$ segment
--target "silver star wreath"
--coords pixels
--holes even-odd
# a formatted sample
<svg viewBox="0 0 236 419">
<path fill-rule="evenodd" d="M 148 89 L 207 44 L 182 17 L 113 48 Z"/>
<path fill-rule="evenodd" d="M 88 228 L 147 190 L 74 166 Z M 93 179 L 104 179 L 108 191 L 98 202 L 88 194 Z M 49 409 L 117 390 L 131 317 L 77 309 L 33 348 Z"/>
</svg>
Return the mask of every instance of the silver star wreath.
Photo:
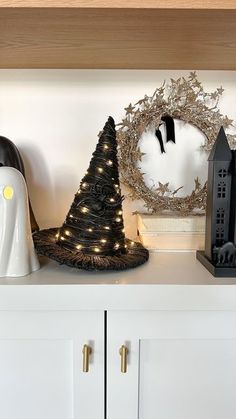
<svg viewBox="0 0 236 419">
<path fill-rule="evenodd" d="M 125 108 L 126 114 L 119 126 L 117 136 L 119 147 L 119 161 L 121 173 L 121 178 L 124 184 L 128 186 L 131 191 L 130 195 L 132 199 L 142 199 L 147 209 L 154 213 L 160 213 L 167 210 L 184 215 L 188 215 L 195 210 L 204 212 L 206 205 L 207 187 L 206 182 L 203 186 L 197 177 L 195 180 L 195 187 L 191 194 L 184 197 L 178 197 L 177 194 L 182 186 L 173 191 L 170 190 L 169 183 L 163 184 L 159 181 L 157 186 L 150 188 L 145 184 L 144 176 L 139 167 L 143 154 L 140 149 L 139 145 L 139 141 L 143 133 L 151 127 L 158 127 L 161 123 L 161 117 L 168 115 L 175 119 L 179 119 L 196 127 L 205 135 L 205 144 L 202 146 L 205 151 L 209 152 L 213 145 L 221 126 L 226 130 L 233 125 L 233 121 L 226 116 L 222 115 L 218 107 L 219 100 L 224 90 L 221 86 L 211 93 L 204 92 L 202 84 L 198 81 L 196 72 L 191 72 L 187 78 L 183 77 L 176 80 L 171 79 L 169 84 L 164 83 L 161 87 L 157 88 L 152 96 L 146 96 L 133 105 L 131 104 Z M 228 140 L 232 147 L 236 147 L 236 136 L 231 134 L 227 134 Z"/>
</svg>

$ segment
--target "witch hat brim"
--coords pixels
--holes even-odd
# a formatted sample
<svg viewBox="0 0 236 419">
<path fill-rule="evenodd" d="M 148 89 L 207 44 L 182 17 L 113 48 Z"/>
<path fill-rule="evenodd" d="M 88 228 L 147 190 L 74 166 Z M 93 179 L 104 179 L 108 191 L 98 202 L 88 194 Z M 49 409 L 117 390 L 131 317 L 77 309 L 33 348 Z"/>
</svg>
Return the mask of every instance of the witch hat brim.
<svg viewBox="0 0 236 419">
<path fill-rule="evenodd" d="M 141 243 L 134 242 L 128 239 L 125 239 L 127 250 L 126 254 L 109 256 L 89 255 L 79 251 L 75 253 L 67 249 L 63 248 L 57 244 L 57 234 L 60 228 L 53 228 L 49 229 L 46 229 L 34 234 L 33 238 L 38 255 L 46 256 L 62 264 L 79 269 L 88 270 L 124 270 L 137 267 L 143 264 L 149 259 L 149 251 L 143 247 Z"/>
</svg>

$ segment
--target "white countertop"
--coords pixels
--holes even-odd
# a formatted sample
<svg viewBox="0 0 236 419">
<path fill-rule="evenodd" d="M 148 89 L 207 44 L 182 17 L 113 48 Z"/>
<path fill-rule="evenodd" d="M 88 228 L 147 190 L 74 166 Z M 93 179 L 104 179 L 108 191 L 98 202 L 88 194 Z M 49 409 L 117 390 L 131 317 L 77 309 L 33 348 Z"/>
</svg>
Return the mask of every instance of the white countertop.
<svg viewBox="0 0 236 419">
<path fill-rule="evenodd" d="M 161 252 L 157 253 L 150 253 L 150 258 L 148 262 L 142 266 L 124 271 L 103 272 L 95 271 L 90 272 L 67 267 L 45 258 L 40 258 L 41 269 L 25 277 L 11 278 L 0 278 L 0 285 L 66 285 L 70 284 L 87 285 L 98 285 L 102 284 L 111 285 L 123 284 L 130 285 L 145 285 L 149 284 L 158 285 L 165 285 L 169 284 L 178 285 L 236 285 L 236 278 L 215 278 L 197 261 L 195 252 Z"/>
<path fill-rule="evenodd" d="M 0 310 L 16 309 L 25 310 L 57 309 L 70 310 L 125 310 L 144 310 L 148 309 L 173 310 L 185 309 L 190 310 L 236 310 L 236 278 L 214 278 L 196 259 L 195 252 L 163 252 L 150 254 L 150 261 L 138 268 L 117 272 L 86 272 L 60 265 L 45 258 L 41 259 L 41 269 L 26 277 L 14 278 L 0 278 Z"/>
</svg>

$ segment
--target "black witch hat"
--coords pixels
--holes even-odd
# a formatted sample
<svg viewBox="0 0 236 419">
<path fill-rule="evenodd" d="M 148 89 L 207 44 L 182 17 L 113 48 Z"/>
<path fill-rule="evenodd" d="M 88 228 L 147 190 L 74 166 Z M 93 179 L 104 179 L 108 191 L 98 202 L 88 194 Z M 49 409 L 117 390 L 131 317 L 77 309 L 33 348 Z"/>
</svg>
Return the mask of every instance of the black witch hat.
<svg viewBox="0 0 236 419">
<path fill-rule="evenodd" d="M 21 172 L 24 177 L 25 177 L 25 171 L 23 162 L 19 151 L 13 142 L 11 141 L 7 138 L 3 136 L 0 136 L 0 167 L 3 166 L 11 167 L 16 169 Z M 30 216 L 31 226 L 32 232 L 38 231 L 39 227 L 36 221 L 31 205 L 30 200 L 29 201 Z"/>
<path fill-rule="evenodd" d="M 101 134 L 95 151 L 91 160 L 89 168 L 81 182 L 65 221 L 61 228 L 43 230 L 34 235 L 35 246 L 39 254 L 47 256 L 63 264 L 86 270 L 121 270 L 135 267 L 142 264 L 148 260 L 148 251 L 139 243 L 126 239 L 123 222 L 122 203 L 123 198 L 120 191 L 117 154 L 117 145 L 114 119 L 110 116 Z"/>
</svg>

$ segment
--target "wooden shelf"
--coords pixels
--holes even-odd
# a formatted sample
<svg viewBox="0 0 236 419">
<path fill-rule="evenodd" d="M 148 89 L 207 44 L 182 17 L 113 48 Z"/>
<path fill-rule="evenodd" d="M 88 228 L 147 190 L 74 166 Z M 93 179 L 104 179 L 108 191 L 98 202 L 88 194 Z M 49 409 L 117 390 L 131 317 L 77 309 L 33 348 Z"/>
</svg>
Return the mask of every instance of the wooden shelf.
<svg viewBox="0 0 236 419">
<path fill-rule="evenodd" d="M 88 68 L 95 69 L 99 68 L 154 69 L 219 69 L 236 70 L 236 4 L 234 0 L 223 1 L 151 0 L 147 1 L 139 0 L 126 1 L 122 0 L 96 0 L 92 1 L 60 0 L 48 0 L 44 2 L 37 0 L 17 0 L 13 1 L 1 0 L 0 5 L 0 68 Z"/>
<path fill-rule="evenodd" d="M 224 0 L 226 1 L 218 0 L 145 0 L 147 1 L 139 0 L 68 0 L 46 0 L 42 2 L 41 0 L 0 0 L 0 7 L 19 8 L 33 7 L 42 8 L 57 7 L 70 8 L 109 8 L 113 9 L 118 8 L 127 8 L 160 9 L 231 9 L 236 9 L 235 0 Z"/>
</svg>

